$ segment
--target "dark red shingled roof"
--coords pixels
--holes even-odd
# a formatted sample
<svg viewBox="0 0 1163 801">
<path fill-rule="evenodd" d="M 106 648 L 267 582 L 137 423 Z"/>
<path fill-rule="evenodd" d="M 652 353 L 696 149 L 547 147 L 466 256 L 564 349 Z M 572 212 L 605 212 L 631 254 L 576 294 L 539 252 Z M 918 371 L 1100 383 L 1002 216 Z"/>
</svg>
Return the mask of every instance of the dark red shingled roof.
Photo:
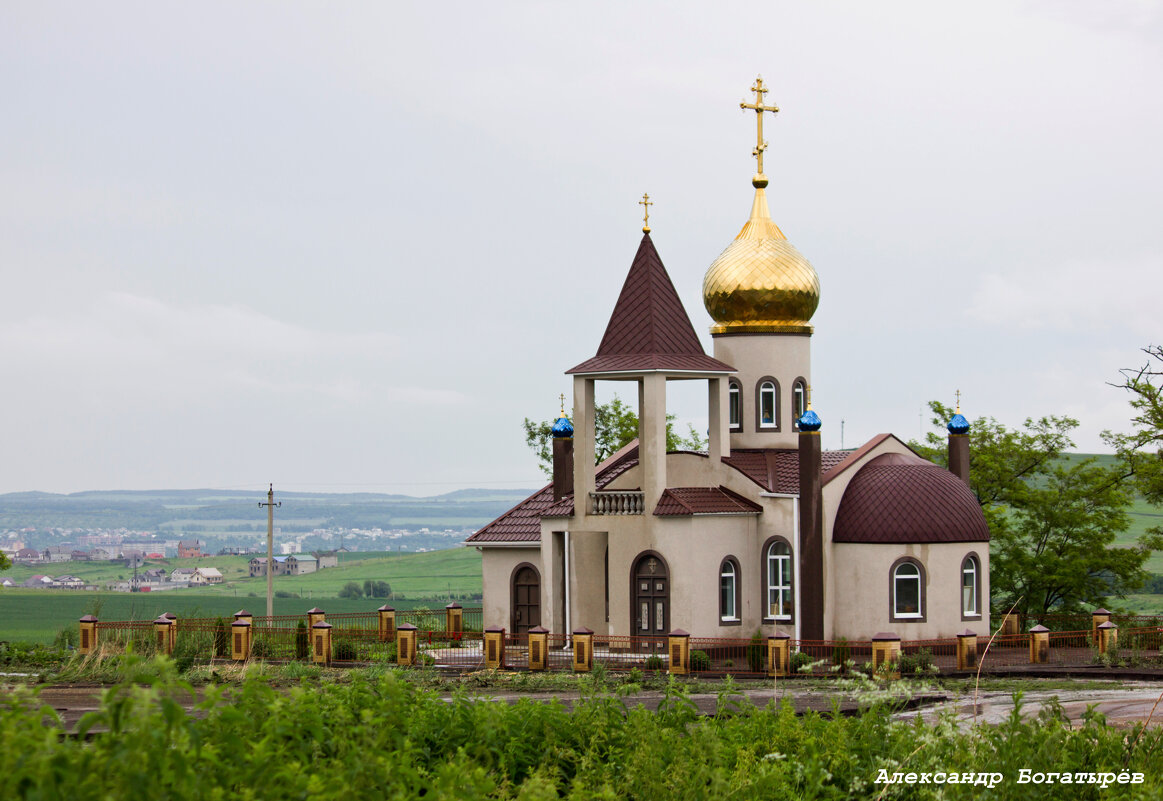
<svg viewBox="0 0 1163 801">
<path fill-rule="evenodd" d="M 465 542 L 470 545 L 485 543 L 508 542 L 539 542 L 541 529 L 540 520 L 542 516 L 554 517 L 571 516 L 573 512 L 573 494 L 568 494 L 555 504 L 553 500 L 553 485 L 549 484 L 469 537 Z M 636 445 L 612 456 L 600 469 L 595 477 L 596 489 L 602 489 L 617 477 L 638 464 L 638 451 Z"/>
<path fill-rule="evenodd" d="M 759 514 L 763 509 L 757 504 L 724 487 L 685 487 L 683 488 L 667 488 L 662 494 L 653 514 L 659 516 L 687 516 L 699 514 Z"/>
<path fill-rule="evenodd" d="M 848 484 L 839 506 L 832 536 L 833 542 L 890 543 L 989 542 L 989 530 L 979 504 L 968 486 L 950 472 L 915 455 L 892 453 L 877 457 L 860 468 Z"/>
<path fill-rule="evenodd" d="M 796 449 L 758 449 L 754 450 L 732 450 L 731 455 L 722 461 L 738 470 L 768 492 L 794 495 L 799 493 L 799 455 Z M 823 451 L 821 455 L 821 471 L 826 474 L 850 456 L 850 451 Z"/>
<path fill-rule="evenodd" d="M 596 355 L 571 369 L 566 373 L 589 373 L 622 371 L 665 370 L 711 372 L 733 372 L 734 368 L 706 355 L 686 312 L 648 234 L 644 234 Z"/>
</svg>

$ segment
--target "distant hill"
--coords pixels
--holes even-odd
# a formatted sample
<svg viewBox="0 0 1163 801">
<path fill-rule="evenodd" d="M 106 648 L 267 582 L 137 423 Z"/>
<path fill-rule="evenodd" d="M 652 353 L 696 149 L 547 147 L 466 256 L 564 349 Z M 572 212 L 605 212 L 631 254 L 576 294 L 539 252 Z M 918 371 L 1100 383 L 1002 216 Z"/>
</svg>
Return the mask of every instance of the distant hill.
<svg viewBox="0 0 1163 801">
<path fill-rule="evenodd" d="M 265 513 L 256 505 L 267 497 L 265 492 L 206 489 L 177 489 L 173 490 L 89 491 L 66 494 L 27 492 L 0 494 L 0 529 L 39 528 L 95 528 L 151 531 L 177 527 L 187 530 L 198 530 L 192 525 L 203 524 L 214 529 L 248 531 L 255 525 L 265 530 Z M 276 513 L 279 528 L 285 532 L 306 531 L 316 528 L 469 528 L 482 526 L 532 493 L 532 489 L 466 489 L 429 497 L 370 493 L 275 492 L 282 505 Z"/>
</svg>

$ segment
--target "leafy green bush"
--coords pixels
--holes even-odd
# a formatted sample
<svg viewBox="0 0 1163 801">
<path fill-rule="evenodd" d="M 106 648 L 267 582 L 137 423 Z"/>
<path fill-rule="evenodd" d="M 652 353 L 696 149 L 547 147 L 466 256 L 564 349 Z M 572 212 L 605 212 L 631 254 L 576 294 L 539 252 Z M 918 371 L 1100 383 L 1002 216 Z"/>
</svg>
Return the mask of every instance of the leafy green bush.
<svg viewBox="0 0 1163 801">
<path fill-rule="evenodd" d="M 663 667 L 663 659 L 657 654 L 652 654 L 646 658 L 644 662 L 644 668 L 648 670 L 661 670 Z"/>
<path fill-rule="evenodd" d="M 274 654 L 274 649 L 271 643 L 264 637 L 255 637 L 251 643 L 250 654 L 251 658 L 263 659 L 272 657 Z"/>
<path fill-rule="evenodd" d="M 334 659 L 338 661 L 355 661 L 357 657 L 357 649 L 353 642 L 345 640 L 336 642 L 334 648 Z"/>
<path fill-rule="evenodd" d="M 798 651 L 791 654 L 789 659 L 790 665 L 790 672 L 795 673 L 800 673 L 802 669 L 814 663 L 813 658 L 808 654 L 802 651 Z"/>
<path fill-rule="evenodd" d="M 301 619 L 297 623 L 295 638 L 295 657 L 299 660 L 306 660 L 309 655 L 309 636 L 305 621 Z"/>
<path fill-rule="evenodd" d="M 929 673 L 934 664 L 933 655 L 930 649 L 926 648 L 922 648 L 913 654 L 909 654 L 901 653 L 899 660 L 899 669 L 902 675 L 918 675 Z"/>
<path fill-rule="evenodd" d="M 701 650 L 692 650 L 689 655 L 689 662 L 690 670 L 694 672 L 706 671 L 710 669 L 710 658 L 708 654 Z"/>
</svg>

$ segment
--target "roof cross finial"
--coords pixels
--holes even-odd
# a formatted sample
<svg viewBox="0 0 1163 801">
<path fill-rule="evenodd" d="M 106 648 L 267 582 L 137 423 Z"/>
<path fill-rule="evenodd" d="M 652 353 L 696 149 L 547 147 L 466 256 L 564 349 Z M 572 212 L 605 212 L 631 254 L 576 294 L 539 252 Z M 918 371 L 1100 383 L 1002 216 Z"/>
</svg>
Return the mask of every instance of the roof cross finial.
<svg viewBox="0 0 1163 801">
<path fill-rule="evenodd" d="M 956 414 L 960 414 L 961 410 L 960 409 L 960 403 L 961 393 L 959 389 L 955 391 L 956 401 Z"/>
<path fill-rule="evenodd" d="M 650 233 L 651 230 L 648 224 L 649 214 L 649 206 L 654 205 L 649 199 L 649 194 L 644 193 L 642 201 L 639 201 L 639 205 L 644 205 L 644 220 L 643 233 Z"/>
<path fill-rule="evenodd" d="M 564 407 L 565 397 L 564 393 L 559 395 L 561 406 L 561 417 L 565 418 L 565 411 Z"/>
<path fill-rule="evenodd" d="M 764 175 L 763 160 L 763 154 L 766 149 L 767 144 L 763 137 L 763 111 L 777 113 L 780 109 L 775 105 L 763 105 L 763 97 L 769 90 L 765 87 L 761 76 L 757 76 L 756 82 L 751 89 L 755 94 L 755 103 L 740 102 L 740 108 L 754 110 L 757 115 L 757 144 L 752 154 L 757 160 L 757 174 L 753 180 L 753 184 L 760 188 L 762 179 L 762 186 L 766 186 L 766 179 Z"/>
<path fill-rule="evenodd" d="M 810 384 L 806 386 L 806 404 L 805 408 L 810 411 L 811 407 L 811 386 Z"/>
</svg>

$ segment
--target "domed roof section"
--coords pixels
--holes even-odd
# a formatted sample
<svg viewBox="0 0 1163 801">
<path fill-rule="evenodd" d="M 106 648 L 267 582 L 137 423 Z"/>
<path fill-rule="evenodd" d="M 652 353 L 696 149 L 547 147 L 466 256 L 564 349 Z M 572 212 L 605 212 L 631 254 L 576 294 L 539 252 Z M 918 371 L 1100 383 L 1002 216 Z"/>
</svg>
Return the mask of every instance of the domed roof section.
<svg viewBox="0 0 1163 801">
<path fill-rule="evenodd" d="M 757 174 L 753 180 L 756 190 L 750 217 L 732 244 L 727 247 L 711 265 L 704 278 L 703 297 L 706 309 L 715 322 L 711 333 L 746 332 L 760 333 L 775 332 L 809 333 L 813 330 L 809 322 L 819 303 L 820 285 L 817 273 L 808 261 L 787 239 L 770 217 L 765 191 L 768 179 Z"/>
<path fill-rule="evenodd" d="M 947 430 L 951 433 L 957 435 L 963 435 L 969 432 L 970 425 L 966 418 L 958 411 L 950 420 L 947 426 Z"/>
<path fill-rule="evenodd" d="M 809 408 L 804 413 L 797 421 L 797 425 L 801 431 L 811 432 L 815 432 L 820 430 L 822 426 L 822 421 L 816 412 Z"/>
<path fill-rule="evenodd" d="M 552 436 L 554 439 L 563 438 L 572 438 L 574 431 L 574 427 L 571 421 L 564 414 L 556 420 L 551 428 Z"/>
<path fill-rule="evenodd" d="M 846 488 L 838 509 L 832 537 L 833 542 L 872 543 L 903 543 L 988 542 L 990 537 L 984 515 L 974 495 L 965 482 L 946 470 L 913 454 L 893 454 L 878 456 L 859 469 Z"/>
</svg>

